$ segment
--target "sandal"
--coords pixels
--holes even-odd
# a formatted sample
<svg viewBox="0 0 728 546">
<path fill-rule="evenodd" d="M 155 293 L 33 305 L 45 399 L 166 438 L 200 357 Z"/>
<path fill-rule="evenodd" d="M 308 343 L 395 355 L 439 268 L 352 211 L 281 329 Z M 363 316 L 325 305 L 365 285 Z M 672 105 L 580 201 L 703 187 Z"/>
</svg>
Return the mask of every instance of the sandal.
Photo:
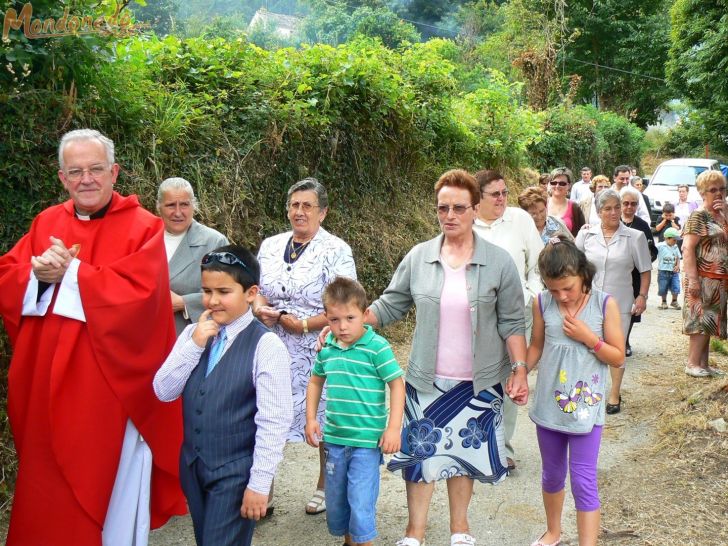
<svg viewBox="0 0 728 546">
<path fill-rule="evenodd" d="M 708 366 L 708 368 L 707 369 L 711 377 L 722 377 L 726 375 L 726 372 L 723 371 L 719 369 Z"/>
<path fill-rule="evenodd" d="M 662 302 L 658 307 L 658 309 L 663 310 L 669 309 L 668 308 L 668 306 L 666 302 Z"/>
<path fill-rule="evenodd" d="M 670 305 L 673 309 L 680 310 L 681 310 L 681 308 L 680 304 L 676 301 L 675 301 L 670 304 Z"/>
<path fill-rule="evenodd" d="M 424 546 L 424 541 L 421 542 L 415 538 L 406 536 L 396 542 L 395 546 Z"/>
<path fill-rule="evenodd" d="M 705 368 L 686 365 L 684 370 L 687 375 L 693 377 L 710 377 L 712 372 Z"/>
<path fill-rule="evenodd" d="M 545 532 L 538 540 L 533 542 L 530 546 L 559 546 L 561 542 L 561 537 L 560 537 L 554 542 L 549 544 L 544 542 L 542 540 L 546 534 Z"/>
<path fill-rule="evenodd" d="M 464 533 L 456 533 L 451 535 L 451 546 L 474 546 L 476 543 L 475 539 L 471 535 Z"/>
<path fill-rule="evenodd" d="M 307 504 L 305 510 L 307 515 L 314 515 L 319 514 L 326 511 L 325 492 L 321 489 L 317 489 Z"/>
</svg>

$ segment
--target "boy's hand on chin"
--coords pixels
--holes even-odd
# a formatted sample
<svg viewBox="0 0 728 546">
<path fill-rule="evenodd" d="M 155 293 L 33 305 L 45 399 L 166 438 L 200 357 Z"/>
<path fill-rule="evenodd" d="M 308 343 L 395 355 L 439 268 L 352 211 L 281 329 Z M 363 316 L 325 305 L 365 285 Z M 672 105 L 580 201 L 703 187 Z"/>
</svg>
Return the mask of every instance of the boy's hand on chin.
<svg viewBox="0 0 728 546">
<path fill-rule="evenodd" d="M 192 334 L 192 338 L 195 344 L 199 347 L 205 347 L 208 339 L 217 335 L 219 330 L 219 326 L 211 317 L 212 310 L 208 309 L 201 314 L 196 327 Z"/>
<path fill-rule="evenodd" d="M 268 496 L 254 491 L 246 487 L 244 494 L 243 500 L 240 511 L 241 517 L 257 521 L 264 517 L 266 513 L 268 500 Z"/>
</svg>

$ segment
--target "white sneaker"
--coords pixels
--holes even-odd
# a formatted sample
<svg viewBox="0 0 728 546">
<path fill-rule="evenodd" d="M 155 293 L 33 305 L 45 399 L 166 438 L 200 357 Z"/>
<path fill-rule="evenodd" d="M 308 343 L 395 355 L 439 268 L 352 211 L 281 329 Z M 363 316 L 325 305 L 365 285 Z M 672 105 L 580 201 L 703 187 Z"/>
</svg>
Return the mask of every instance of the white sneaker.
<svg viewBox="0 0 728 546">
<path fill-rule="evenodd" d="M 412 537 L 406 537 L 405 535 L 405 537 L 401 539 L 396 542 L 395 546 L 424 546 L 424 540 L 422 543 L 418 540 Z"/>
<path fill-rule="evenodd" d="M 451 536 L 451 546 L 474 546 L 476 543 L 475 539 L 471 535 L 464 533 L 456 533 Z"/>
<path fill-rule="evenodd" d="M 700 367 L 686 366 L 684 371 L 688 375 L 692 377 L 711 377 L 711 372 L 707 369 Z"/>
<path fill-rule="evenodd" d="M 719 369 L 708 366 L 707 370 L 711 377 L 722 377 L 726 375 L 726 372 L 723 371 Z"/>
</svg>

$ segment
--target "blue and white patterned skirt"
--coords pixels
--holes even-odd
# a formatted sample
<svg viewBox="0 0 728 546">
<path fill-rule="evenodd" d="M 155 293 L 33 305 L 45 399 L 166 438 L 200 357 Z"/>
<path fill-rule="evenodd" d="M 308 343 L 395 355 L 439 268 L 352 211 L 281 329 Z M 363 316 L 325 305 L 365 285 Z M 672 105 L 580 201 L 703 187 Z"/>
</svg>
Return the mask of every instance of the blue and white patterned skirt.
<svg viewBox="0 0 728 546">
<path fill-rule="evenodd" d="M 500 383 L 488 388 L 473 396 L 473 381 L 438 379 L 434 382 L 434 391 L 429 393 L 418 392 L 410 383 L 406 386 L 405 426 L 402 433 L 401 450 L 393 456 L 387 467 L 392 472 L 400 472 L 405 480 L 415 482 L 429 482 L 461 476 L 465 476 L 487 483 L 498 483 L 508 474 L 504 450 L 504 435 L 502 425 L 503 390 Z"/>
</svg>

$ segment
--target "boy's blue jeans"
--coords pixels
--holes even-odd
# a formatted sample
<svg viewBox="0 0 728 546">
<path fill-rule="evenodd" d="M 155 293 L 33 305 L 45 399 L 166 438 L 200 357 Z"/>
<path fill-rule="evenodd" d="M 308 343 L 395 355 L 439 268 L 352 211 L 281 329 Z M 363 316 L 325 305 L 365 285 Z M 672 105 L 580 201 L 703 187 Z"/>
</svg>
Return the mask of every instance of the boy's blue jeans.
<svg viewBox="0 0 728 546">
<path fill-rule="evenodd" d="M 324 443 L 326 475 L 325 480 L 325 495 L 327 514 L 327 525 L 330 533 L 335 536 L 350 535 L 353 542 L 361 543 L 373 540 L 377 536 L 376 525 L 376 504 L 378 496 L 380 475 L 379 466 L 384 463 L 380 448 L 369 448 L 345 446 L 328 443 Z"/>
<path fill-rule="evenodd" d="M 664 270 L 658 270 L 658 296 L 665 297 L 669 290 L 675 298 L 680 292 L 680 274 L 676 272 Z"/>
</svg>

